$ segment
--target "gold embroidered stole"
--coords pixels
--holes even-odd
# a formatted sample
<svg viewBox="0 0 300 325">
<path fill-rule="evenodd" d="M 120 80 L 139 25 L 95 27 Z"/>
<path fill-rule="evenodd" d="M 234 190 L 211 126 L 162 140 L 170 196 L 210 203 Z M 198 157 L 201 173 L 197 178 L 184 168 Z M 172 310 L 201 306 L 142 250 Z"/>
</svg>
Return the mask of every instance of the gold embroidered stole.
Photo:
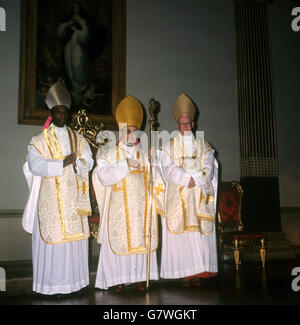
<svg viewBox="0 0 300 325">
<path fill-rule="evenodd" d="M 81 174 L 76 175 L 76 181 L 78 193 L 78 206 L 77 213 L 81 216 L 91 216 L 91 209 L 89 191 L 89 172 L 88 167 L 85 161 L 81 158 L 82 152 L 84 148 L 87 143 L 83 145 L 79 157 L 78 154 L 78 140 L 76 132 L 67 127 L 69 139 L 71 152 L 75 154 L 81 161 L 83 166 L 82 167 Z M 71 139 L 74 138 L 74 141 Z"/>
<path fill-rule="evenodd" d="M 153 184 L 153 202 L 155 209 L 156 213 L 163 217 L 165 216 L 165 210 L 164 206 L 165 202 L 164 203 L 165 191 L 165 184 L 162 177 L 161 173 L 158 167 L 152 167 L 153 169 L 153 176 L 155 171 L 154 169 L 156 168 L 155 179 L 154 177 Z"/>
</svg>

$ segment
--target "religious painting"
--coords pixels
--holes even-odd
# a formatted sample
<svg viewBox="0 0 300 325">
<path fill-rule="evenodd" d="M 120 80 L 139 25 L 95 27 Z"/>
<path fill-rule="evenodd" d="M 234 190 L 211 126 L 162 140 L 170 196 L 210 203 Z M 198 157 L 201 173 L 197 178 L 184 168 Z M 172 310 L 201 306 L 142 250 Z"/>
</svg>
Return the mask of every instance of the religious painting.
<svg viewBox="0 0 300 325">
<path fill-rule="evenodd" d="M 125 95 L 125 10 L 126 0 L 120 0 L 27 0 L 21 0 L 21 34 L 19 111 L 18 124 L 42 125 L 50 112 L 45 103 L 45 97 L 50 87 L 58 80 L 64 84 L 69 91 L 72 99 L 71 111 L 74 115 L 80 109 L 85 108 L 90 120 L 103 123 L 106 129 L 115 129 L 114 110 Z"/>
</svg>

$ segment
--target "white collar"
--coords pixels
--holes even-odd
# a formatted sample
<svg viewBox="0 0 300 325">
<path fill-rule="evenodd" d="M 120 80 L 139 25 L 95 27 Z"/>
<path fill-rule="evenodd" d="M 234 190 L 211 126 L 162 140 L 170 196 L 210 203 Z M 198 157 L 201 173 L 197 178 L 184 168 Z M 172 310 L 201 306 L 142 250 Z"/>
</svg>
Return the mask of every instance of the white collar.
<svg viewBox="0 0 300 325">
<path fill-rule="evenodd" d="M 189 135 L 183 136 L 185 135 L 179 134 L 180 138 L 181 136 L 182 141 L 186 143 L 189 142 L 193 141 L 194 137 L 193 133 L 192 133 Z"/>
<path fill-rule="evenodd" d="M 128 146 L 123 143 L 122 142 L 122 146 L 126 152 L 130 152 L 130 153 L 135 151 L 136 150 L 135 145 L 131 146 Z"/>
<path fill-rule="evenodd" d="M 64 127 L 58 127 L 53 124 L 55 132 L 59 134 L 63 134 L 67 132 L 67 128 L 65 124 Z"/>
</svg>

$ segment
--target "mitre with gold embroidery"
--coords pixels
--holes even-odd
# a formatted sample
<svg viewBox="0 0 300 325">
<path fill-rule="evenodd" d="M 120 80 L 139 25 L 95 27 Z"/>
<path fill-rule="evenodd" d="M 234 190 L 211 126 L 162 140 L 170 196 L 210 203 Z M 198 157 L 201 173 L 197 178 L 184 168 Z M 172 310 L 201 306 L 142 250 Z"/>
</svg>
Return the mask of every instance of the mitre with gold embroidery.
<svg viewBox="0 0 300 325">
<path fill-rule="evenodd" d="M 183 93 L 181 93 L 176 100 L 173 106 L 172 111 L 174 118 L 175 116 L 175 118 L 177 122 L 180 117 L 186 116 L 192 119 L 193 120 L 196 110 L 195 106 L 191 99 L 186 95 Z"/>
<path fill-rule="evenodd" d="M 138 129 L 140 129 L 143 121 L 143 109 L 141 103 L 134 97 L 130 95 L 128 95 L 121 101 L 117 108 L 115 115 L 116 120 L 119 125 L 122 124 L 127 124 L 127 126 L 134 126 Z"/>
</svg>

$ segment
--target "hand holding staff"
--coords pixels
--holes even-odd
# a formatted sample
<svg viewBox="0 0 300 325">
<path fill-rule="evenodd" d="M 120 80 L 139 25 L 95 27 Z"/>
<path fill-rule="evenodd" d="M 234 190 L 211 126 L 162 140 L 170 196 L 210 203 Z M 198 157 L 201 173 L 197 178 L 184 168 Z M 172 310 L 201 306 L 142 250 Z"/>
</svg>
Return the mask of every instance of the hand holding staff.
<svg viewBox="0 0 300 325">
<path fill-rule="evenodd" d="M 68 165 L 72 164 L 74 169 L 74 172 L 77 173 L 76 164 L 76 155 L 73 151 L 71 154 L 66 157 L 63 161 L 63 167 L 67 167 Z"/>
</svg>

